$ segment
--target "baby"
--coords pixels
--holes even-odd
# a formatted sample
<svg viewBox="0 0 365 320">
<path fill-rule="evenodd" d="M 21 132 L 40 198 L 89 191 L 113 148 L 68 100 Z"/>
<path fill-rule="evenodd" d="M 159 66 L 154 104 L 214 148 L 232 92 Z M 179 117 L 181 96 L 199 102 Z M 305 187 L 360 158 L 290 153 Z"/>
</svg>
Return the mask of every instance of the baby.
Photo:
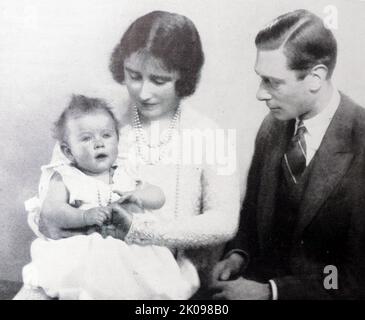
<svg viewBox="0 0 365 320">
<path fill-rule="evenodd" d="M 128 193 L 122 194 L 123 186 L 130 190 L 134 189 L 136 181 L 126 172 L 127 168 L 119 168 L 117 179 L 123 178 L 123 181 L 117 181 L 113 184 L 114 171 L 117 167 L 118 145 L 118 122 L 113 114 L 104 102 L 98 99 L 92 99 L 81 96 L 74 96 L 69 106 L 61 115 L 55 126 L 55 136 L 59 142 L 61 150 L 70 162 L 70 166 L 61 166 L 61 168 L 54 168 L 55 172 L 51 178 L 46 196 L 43 202 L 42 212 L 44 219 L 52 219 L 53 224 L 61 228 L 74 228 L 100 226 L 112 220 L 112 198 L 117 199 L 113 192 L 122 196 L 126 200 L 130 201 L 125 205 L 134 211 L 139 211 L 137 207 L 133 206 L 133 202 L 141 205 L 146 209 L 159 209 L 164 203 L 164 195 L 161 189 L 155 186 L 144 184 L 143 187 L 137 185 L 137 189 Z M 67 181 L 71 176 L 71 183 L 76 182 L 75 188 L 80 189 L 79 179 L 85 178 L 85 175 L 98 181 L 95 193 L 86 196 L 93 199 L 70 199 L 70 189 L 73 185 L 67 188 Z M 114 190 L 102 193 L 102 186 L 114 186 Z M 93 205 L 97 205 L 85 210 L 75 209 L 81 205 L 84 209 Z M 74 191 L 79 194 L 79 190 Z"/>
<path fill-rule="evenodd" d="M 125 210 L 135 213 L 143 213 L 143 210 L 154 210 L 162 207 L 165 200 L 163 192 L 160 188 L 138 180 L 130 165 L 125 160 L 118 158 L 118 122 L 106 103 L 99 99 L 88 98 L 84 96 L 73 96 L 69 105 L 61 115 L 55 126 L 55 134 L 65 158 L 64 162 L 51 164 L 42 168 L 50 173 L 40 182 L 40 197 L 42 218 L 61 229 L 79 229 L 84 232 L 66 239 L 53 240 L 40 237 L 33 242 L 31 248 L 32 262 L 23 268 L 23 278 L 25 285 L 40 287 L 44 289 L 49 296 L 64 299 L 184 299 L 190 296 L 192 288 L 182 276 L 178 265 L 169 249 L 164 247 L 129 244 L 109 236 L 113 223 L 120 223 L 121 216 L 114 211 Z"/>
</svg>

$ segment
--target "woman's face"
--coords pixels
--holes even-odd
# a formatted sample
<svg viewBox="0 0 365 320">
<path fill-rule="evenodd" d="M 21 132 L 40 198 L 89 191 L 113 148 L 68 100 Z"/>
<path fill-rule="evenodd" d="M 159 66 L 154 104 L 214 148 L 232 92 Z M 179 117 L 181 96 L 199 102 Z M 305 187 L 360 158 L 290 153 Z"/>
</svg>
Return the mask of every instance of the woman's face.
<svg viewBox="0 0 365 320">
<path fill-rule="evenodd" d="M 138 109 L 141 115 L 149 120 L 157 120 L 164 117 L 173 115 L 175 112 L 181 100 L 176 93 L 175 86 L 176 82 L 179 78 L 179 73 L 175 71 L 168 71 L 161 60 L 152 56 L 147 53 L 141 53 L 135 52 L 125 59 L 124 64 L 125 82 L 131 99 Z"/>
</svg>

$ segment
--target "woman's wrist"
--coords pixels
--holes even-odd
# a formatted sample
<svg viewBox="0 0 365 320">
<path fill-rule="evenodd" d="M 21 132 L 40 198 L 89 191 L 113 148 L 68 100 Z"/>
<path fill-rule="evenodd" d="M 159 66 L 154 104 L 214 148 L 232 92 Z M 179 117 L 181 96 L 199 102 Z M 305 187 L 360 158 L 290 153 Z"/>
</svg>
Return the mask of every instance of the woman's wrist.
<svg viewBox="0 0 365 320">
<path fill-rule="evenodd" d="M 128 213 L 124 222 L 120 224 L 116 225 L 116 238 L 123 240 L 125 239 L 131 228 L 133 220 L 133 214 Z"/>
<path fill-rule="evenodd" d="M 123 240 L 125 239 L 131 228 L 133 220 L 133 215 L 128 213 L 123 215 L 123 221 L 118 223 L 114 223 L 107 225 L 103 225 L 100 232 L 104 238 L 108 236 L 110 236 L 116 239 Z"/>
</svg>

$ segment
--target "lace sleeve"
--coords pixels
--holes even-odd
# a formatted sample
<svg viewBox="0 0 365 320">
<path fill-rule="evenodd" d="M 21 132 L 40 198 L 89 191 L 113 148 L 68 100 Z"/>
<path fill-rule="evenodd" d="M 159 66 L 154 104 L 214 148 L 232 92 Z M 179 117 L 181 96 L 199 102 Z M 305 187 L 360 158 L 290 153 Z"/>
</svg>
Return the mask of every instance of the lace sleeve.
<svg viewBox="0 0 365 320">
<path fill-rule="evenodd" d="M 126 237 L 125 241 L 129 243 L 150 244 L 165 246 L 176 248 L 193 248 L 222 243 L 231 239 L 235 234 L 238 226 L 239 212 L 239 187 L 237 174 L 227 175 L 217 175 L 215 168 L 209 167 L 205 167 L 202 172 L 201 182 L 202 186 L 202 210 L 200 215 L 183 217 L 174 219 L 172 218 L 160 219 L 151 213 L 134 216 L 132 225 Z"/>
</svg>

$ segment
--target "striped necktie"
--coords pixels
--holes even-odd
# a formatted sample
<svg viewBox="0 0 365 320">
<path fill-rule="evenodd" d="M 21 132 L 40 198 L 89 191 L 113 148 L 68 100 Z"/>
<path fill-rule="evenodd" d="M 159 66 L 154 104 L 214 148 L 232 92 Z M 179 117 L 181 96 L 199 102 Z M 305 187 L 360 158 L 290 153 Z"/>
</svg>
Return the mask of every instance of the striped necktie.
<svg viewBox="0 0 365 320">
<path fill-rule="evenodd" d="M 285 162 L 287 167 L 294 182 L 297 183 L 306 167 L 306 145 L 304 136 L 306 129 L 302 120 L 300 120 L 298 124 L 296 134 L 292 138 L 289 144 L 287 151 L 284 156 Z"/>
</svg>

